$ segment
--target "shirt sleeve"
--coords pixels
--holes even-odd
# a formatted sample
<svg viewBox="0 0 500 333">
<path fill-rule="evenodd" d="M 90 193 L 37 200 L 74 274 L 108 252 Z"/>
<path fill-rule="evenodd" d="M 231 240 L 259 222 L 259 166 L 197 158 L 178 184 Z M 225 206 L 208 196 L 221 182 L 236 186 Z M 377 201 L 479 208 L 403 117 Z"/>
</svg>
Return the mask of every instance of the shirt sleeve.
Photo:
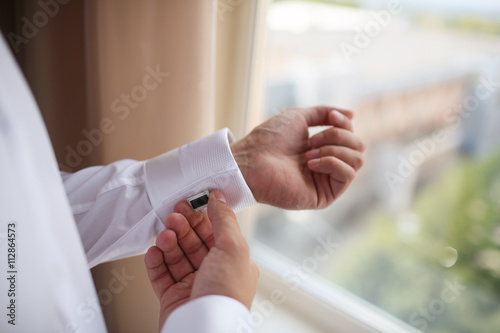
<svg viewBox="0 0 500 333">
<path fill-rule="evenodd" d="M 249 333 L 253 333 L 253 328 L 250 324 L 249 318 L 250 314 L 248 309 L 241 303 L 229 297 L 216 295 L 210 295 L 195 299 L 186 303 L 175 310 L 171 313 L 163 327 L 160 333 L 168 333 L 172 332 L 179 333 L 238 333 L 242 332 Z"/>
<path fill-rule="evenodd" d="M 91 167 L 74 173 L 62 173 L 64 184 L 90 267 L 100 263 L 132 256 L 144 253 L 164 227 L 163 223 L 166 217 L 173 212 L 175 204 L 205 190 L 220 189 L 225 195 L 228 203 L 233 210 L 238 211 L 253 205 L 255 200 L 234 159 L 229 145 L 234 139 L 228 129 L 223 129 L 211 135 L 146 161 L 121 160 L 106 166 Z"/>
</svg>

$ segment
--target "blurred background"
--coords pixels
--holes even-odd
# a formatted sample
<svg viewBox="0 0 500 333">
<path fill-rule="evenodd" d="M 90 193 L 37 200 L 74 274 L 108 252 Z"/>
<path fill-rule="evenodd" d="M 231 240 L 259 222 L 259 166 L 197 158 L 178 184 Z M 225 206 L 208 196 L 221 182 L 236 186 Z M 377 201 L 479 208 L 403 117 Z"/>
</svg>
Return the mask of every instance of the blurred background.
<svg viewBox="0 0 500 333">
<path fill-rule="evenodd" d="M 324 288 L 338 286 L 420 330 L 427 332 L 493 332 L 500 326 L 500 5 L 497 1 L 275 1 L 269 8 L 266 59 L 266 82 L 264 119 L 287 107 L 325 104 L 345 107 L 356 111 L 355 128 L 368 145 L 365 164 L 351 188 L 334 205 L 322 211 L 291 212 L 265 207 L 259 208 L 253 241 L 284 257 L 302 268 L 306 285 L 314 277 L 322 281 Z M 322 237 L 334 235 L 338 246 L 328 258 L 312 264 L 310 258 Z"/>
<path fill-rule="evenodd" d="M 71 171 L 124 158 L 147 159 L 228 126 L 239 139 L 257 124 L 289 107 L 327 104 L 355 110 L 355 129 L 367 143 L 365 165 L 348 191 L 332 206 L 322 211 L 288 211 L 260 205 L 238 215 L 261 273 L 251 324 L 257 333 L 406 332 L 496 332 L 500 326 L 500 95 L 500 3 L 496 0 L 281 1 L 261 0 L 72 0 L 3 0 L 0 5 L 0 25 L 34 93 L 48 128 L 61 170 Z M 92 272 L 109 332 L 157 332 L 158 304 L 145 274 L 142 256 L 99 265 Z M 118 271 L 134 277 L 118 291 L 109 287 Z M 144 79 L 154 71 L 163 73 L 154 89 L 144 86 Z"/>
</svg>

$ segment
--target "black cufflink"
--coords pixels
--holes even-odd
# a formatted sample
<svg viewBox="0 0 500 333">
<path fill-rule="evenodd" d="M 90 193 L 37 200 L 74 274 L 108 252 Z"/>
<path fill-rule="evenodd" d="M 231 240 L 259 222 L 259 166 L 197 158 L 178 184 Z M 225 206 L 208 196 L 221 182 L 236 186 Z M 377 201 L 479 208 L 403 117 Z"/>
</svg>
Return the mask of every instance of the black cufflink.
<svg viewBox="0 0 500 333">
<path fill-rule="evenodd" d="M 209 191 L 204 191 L 200 193 L 192 196 L 191 196 L 186 199 L 187 201 L 193 209 L 197 211 L 201 210 L 207 206 L 209 199 Z"/>
</svg>

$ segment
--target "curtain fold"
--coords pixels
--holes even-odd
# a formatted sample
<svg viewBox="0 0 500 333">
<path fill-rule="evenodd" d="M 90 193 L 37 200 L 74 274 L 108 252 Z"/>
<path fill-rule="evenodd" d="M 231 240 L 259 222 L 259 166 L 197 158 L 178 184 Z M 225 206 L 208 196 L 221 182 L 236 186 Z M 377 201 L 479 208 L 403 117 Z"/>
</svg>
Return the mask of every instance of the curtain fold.
<svg viewBox="0 0 500 333">
<path fill-rule="evenodd" d="M 89 0 L 85 4 L 87 78 L 89 113 L 93 127 L 99 129 L 103 120 L 108 120 L 110 128 L 98 151 L 100 164 L 124 158 L 147 159 L 214 132 L 214 84 L 216 5 L 215 1 L 197 0 L 179 1 Z M 97 290 L 103 290 L 102 295 L 107 295 L 108 285 L 116 273 L 125 270 L 126 274 L 134 277 L 122 291 L 112 295 L 112 301 L 102 305 L 109 332 L 156 332 L 158 328 L 158 302 L 151 289 L 143 263 L 143 256 L 102 264 L 92 270 Z"/>
<path fill-rule="evenodd" d="M 211 133 L 214 129 L 214 111 L 213 102 L 214 90 L 215 6 L 213 1 L 194 0 L 184 1 L 132 1 L 105 1 L 87 0 L 86 5 L 86 30 L 88 71 L 89 101 L 94 117 L 94 126 L 98 127 L 101 120 L 106 117 L 114 123 L 115 130 L 106 137 L 100 153 L 102 162 L 106 163 L 125 157 L 146 159 Z"/>
</svg>

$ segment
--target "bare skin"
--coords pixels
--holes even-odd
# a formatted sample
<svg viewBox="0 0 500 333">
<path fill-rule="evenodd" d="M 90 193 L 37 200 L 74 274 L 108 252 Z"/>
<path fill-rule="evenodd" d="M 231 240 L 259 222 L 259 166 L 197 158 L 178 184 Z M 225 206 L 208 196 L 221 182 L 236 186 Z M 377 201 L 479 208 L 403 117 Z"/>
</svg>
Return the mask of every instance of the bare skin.
<svg viewBox="0 0 500 333">
<path fill-rule="evenodd" d="M 176 212 L 167 218 L 165 224 L 168 229 L 162 232 L 156 240 L 156 246 L 151 247 L 146 254 L 145 259 L 146 269 L 154 290 L 160 301 L 160 328 L 164 324 L 168 316 L 181 305 L 193 299 L 208 295 L 222 295 L 230 297 L 239 301 L 249 309 L 255 294 L 259 271 L 254 262 L 250 259 L 248 246 L 242 235 L 234 213 L 226 204 L 221 191 L 215 190 L 211 192 L 208 207 L 208 217 L 199 212 L 193 211 L 186 202 L 182 202 L 175 207 Z"/>
<path fill-rule="evenodd" d="M 293 108 L 285 111 L 258 126 L 247 136 L 231 145 L 232 152 L 246 181 L 258 202 L 286 209 L 317 209 L 326 207 L 335 201 L 349 186 L 363 162 L 364 145 L 360 138 L 354 134 L 352 120 L 354 115 L 352 111 L 329 107 L 322 106 L 307 108 Z M 309 138 L 308 130 L 309 126 L 331 126 L 325 130 Z"/>
<path fill-rule="evenodd" d="M 349 186 L 363 162 L 364 143 L 354 134 L 352 120 L 354 115 L 352 111 L 324 106 L 318 107 L 288 109 L 260 125 L 244 138 L 231 144 L 231 150 L 245 180 L 258 202 L 288 209 L 317 209 L 326 207 L 335 201 Z M 256 289 L 258 270 L 249 256 L 248 247 L 241 233 L 233 212 L 225 203 L 221 192 L 216 190 L 211 193 L 208 208 L 208 217 L 199 212 L 194 212 L 186 202 L 179 203 L 165 222 L 166 228 L 157 238 L 156 245 L 150 248 L 145 257 L 146 268 L 154 290 L 160 301 L 160 327 L 162 327 L 170 313 L 183 304 L 195 298 L 207 295 L 224 295 L 234 298 L 250 308 Z M 329 126 L 325 130 L 309 138 L 308 129 L 312 126 Z"/>
</svg>

